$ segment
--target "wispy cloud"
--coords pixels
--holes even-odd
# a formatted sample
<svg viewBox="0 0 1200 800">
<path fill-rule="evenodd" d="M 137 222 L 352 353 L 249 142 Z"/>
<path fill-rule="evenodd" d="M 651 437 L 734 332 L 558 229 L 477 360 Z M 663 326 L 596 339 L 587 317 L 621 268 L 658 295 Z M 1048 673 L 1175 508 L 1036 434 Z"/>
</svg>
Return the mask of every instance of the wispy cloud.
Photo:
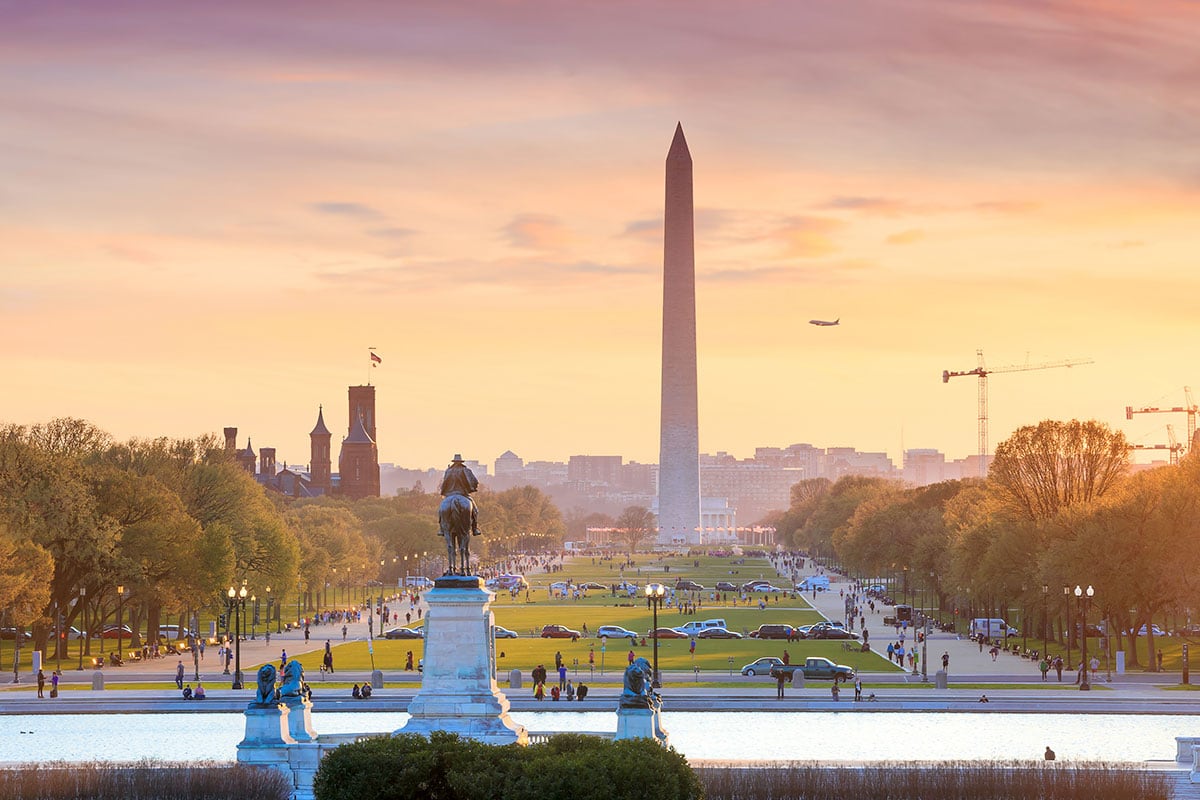
<svg viewBox="0 0 1200 800">
<path fill-rule="evenodd" d="M 698 280 L 717 283 L 780 283 L 793 282 L 816 283 L 833 283 L 843 280 L 853 274 L 873 268 L 874 264 L 868 260 L 855 259 L 835 262 L 814 262 L 801 265 L 758 267 L 742 269 L 724 269 L 704 272 L 697 275 Z"/>
<path fill-rule="evenodd" d="M 834 196 L 816 207 L 823 210 L 841 210 L 861 212 L 885 215 L 895 215 L 910 210 L 909 204 L 897 199 L 878 196 Z"/>
<path fill-rule="evenodd" d="M 793 216 L 785 219 L 780 226 L 768 234 L 767 238 L 774 241 L 778 247 L 778 257 L 785 259 L 801 258 L 805 259 L 823 257 L 838 250 L 832 239 L 832 234 L 844 227 L 845 223 L 836 219 L 806 216 Z"/>
<path fill-rule="evenodd" d="M 310 203 L 309 208 L 317 213 L 334 216 L 343 217 L 364 221 L 372 221 L 376 222 L 386 220 L 386 216 L 382 212 L 370 206 L 355 202 L 333 201 Z"/>
<path fill-rule="evenodd" d="M 557 218 L 549 215 L 535 214 L 522 214 L 513 218 L 502 230 L 507 241 L 513 246 L 535 250 L 558 250 L 566 246 L 571 238 L 570 233 Z"/>
</svg>

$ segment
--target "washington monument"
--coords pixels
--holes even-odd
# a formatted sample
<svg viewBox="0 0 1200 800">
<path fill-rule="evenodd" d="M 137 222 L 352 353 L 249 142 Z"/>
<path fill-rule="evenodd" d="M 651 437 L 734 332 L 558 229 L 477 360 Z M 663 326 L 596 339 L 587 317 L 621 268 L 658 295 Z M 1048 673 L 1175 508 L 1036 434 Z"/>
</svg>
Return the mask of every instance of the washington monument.
<svg viewBox="0 0 1200 800">
<path fill-rule="evenodd" d="M 680 123 L 666 158 L 665 183 L 662 372 L 658 498 L 659 542 L 685 541 L 692 544 L 699 541 L 700 509 L 696 335 L 692 160 Z"/>
</svg>

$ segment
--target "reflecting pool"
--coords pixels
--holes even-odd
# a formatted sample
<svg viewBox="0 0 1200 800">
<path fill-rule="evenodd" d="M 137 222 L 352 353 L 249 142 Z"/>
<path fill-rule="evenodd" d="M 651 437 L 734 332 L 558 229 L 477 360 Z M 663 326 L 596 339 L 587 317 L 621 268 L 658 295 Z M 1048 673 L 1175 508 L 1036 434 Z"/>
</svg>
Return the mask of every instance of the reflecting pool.
<svg viewBox="0 0 1200 800">
<path fill-rule="evenodd" d="M 1020 714 L 1002 713 L 876 713 L 816 712 L 808 713 L 676 712 L 662 717 L 674 747 L 693 760 L 757 760 L 1008 759 L 1039 758 L 1048 744 L 1061 759 L 1170 760 L 1175 756 L 1175 735 L 1200 735 L 1200 721 L 1189 715 Z M 165 759 L 233 760 L 244 730 L 244 717 L 239 713 L 139 714 L 0 716 L 0 762 Z M 616 731 L 616 714 L 611 712 L 513 712 L 512 718 L 532 730 Z M 315 713 L 314 726 L 320 734 L 395 731 L 408 719 L 404 713 Z"/>
</svg>

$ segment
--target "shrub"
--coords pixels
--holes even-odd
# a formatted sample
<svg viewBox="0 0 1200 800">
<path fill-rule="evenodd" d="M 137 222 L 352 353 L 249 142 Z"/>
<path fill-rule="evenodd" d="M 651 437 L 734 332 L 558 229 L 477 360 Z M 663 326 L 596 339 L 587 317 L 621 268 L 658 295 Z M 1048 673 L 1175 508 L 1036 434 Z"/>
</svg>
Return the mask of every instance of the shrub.
<svg viewBox="0 0 1200 800">
<path fill-rule="evenodd" d="M 703 787 L 682 756 L 647 739 L 617 741 L 570 733 L 552 737 L 548 742 L 527 747 L 488 745 L 437 731 L 428 740 L 416 734 L 374 739 L 341 746 L 324 757 L 314 782 L 316 800 L 558 800 L 703 800 Z"/>
<path fill-rule="evenodd" d="M 79 764 L 55 762 L 0 769 L 0 796 L 6 800 L 287 800 L 291 792 L 291 776 L 274 769 L 208 762 L 171 763 L 146 760 L 133 764 L 91 762 Z"/>
<path fill-rule="evenodd" d="M 812 763 L 777 765 L 707 767 L 696 770 L 709 800 L 898 800 L 1096 800 L 1100 798 L 1120 798 L 1124 800 L 1168 800 L 1171 796 L 1170 777 L 1166 773 L 1142 770 L 1140 765 L 1096 763 L 988 762 L 941 762 L 925 764 L 899 763 L 837 767 Z"/>
</svg>

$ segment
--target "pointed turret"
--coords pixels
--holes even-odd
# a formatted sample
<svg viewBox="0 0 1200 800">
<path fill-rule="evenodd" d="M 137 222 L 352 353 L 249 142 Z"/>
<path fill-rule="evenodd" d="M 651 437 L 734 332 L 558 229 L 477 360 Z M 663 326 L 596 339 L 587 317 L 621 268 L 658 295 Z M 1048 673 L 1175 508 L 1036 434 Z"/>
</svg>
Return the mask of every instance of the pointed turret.
<svg viewBox="0 0 1200 800">
<path fill-rule="evenodd" d="M 310 435 L 310 485 L 317 494 L 328 494 L 332 491 L 331 433 L 326 426 L 323 417 L 323 407 L 319 405 L 318 420 Z"/>
<path fill-rule="evenodd" d="M 374 444 L 374 440 L 369 435 L 364 425 L 363 418 L 360 416 L 355 419 L 349 434 L 343 441 L 343 445 L 347 444 L 362 443 Z"/>
</svg>

